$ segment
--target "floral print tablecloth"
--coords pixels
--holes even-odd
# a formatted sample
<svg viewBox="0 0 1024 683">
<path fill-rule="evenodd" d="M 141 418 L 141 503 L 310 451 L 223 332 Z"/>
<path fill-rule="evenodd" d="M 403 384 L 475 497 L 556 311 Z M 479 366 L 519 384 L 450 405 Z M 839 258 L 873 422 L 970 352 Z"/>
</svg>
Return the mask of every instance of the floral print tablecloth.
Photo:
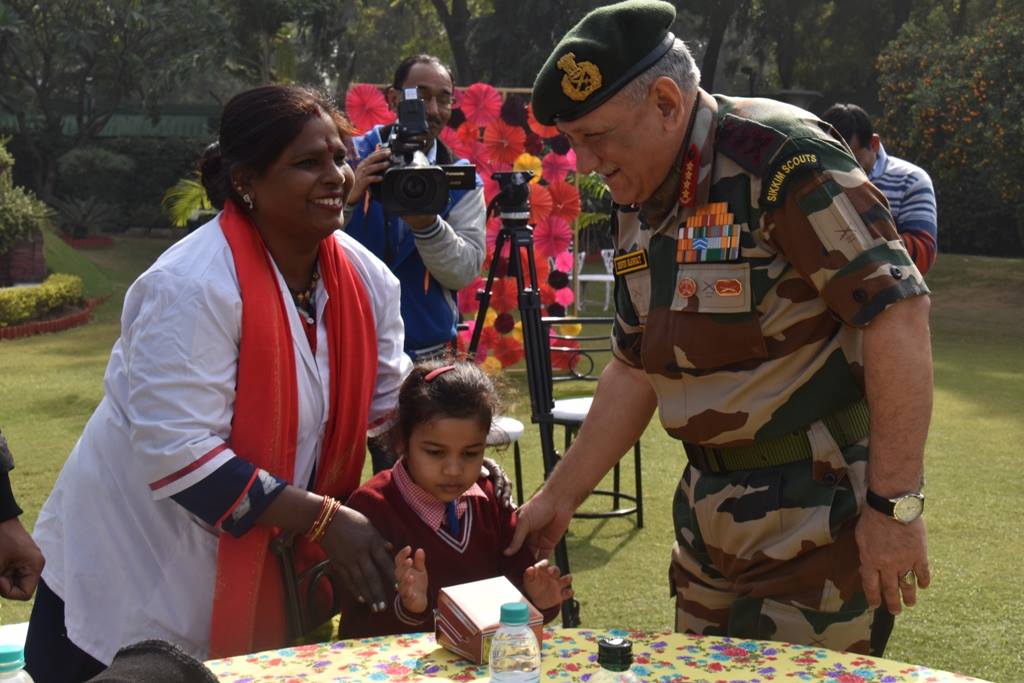
<svg viewBox="0 0 1024 683">
<path fill-rule="evenodd" d="M 872 683 L 974 681 L 978 679 L 867 656 L 837 653 L 826 649 L 760 641 L 672 633 L 617 630 L 547 629 L 544 635 L 541 681 L 588 681 L 596 671 L 597 638 L 615 635 L 633 640 L 634 671 L 641 680 L 659 682 L 762 683 L 767 681 L 849 683 Z M 474 665 L 439 647 L 431 633 L 320 643 L 206 662 L 222 683 L 264 683 L 344 682 L 487 681 L 487 667 Z"/>
</svg>

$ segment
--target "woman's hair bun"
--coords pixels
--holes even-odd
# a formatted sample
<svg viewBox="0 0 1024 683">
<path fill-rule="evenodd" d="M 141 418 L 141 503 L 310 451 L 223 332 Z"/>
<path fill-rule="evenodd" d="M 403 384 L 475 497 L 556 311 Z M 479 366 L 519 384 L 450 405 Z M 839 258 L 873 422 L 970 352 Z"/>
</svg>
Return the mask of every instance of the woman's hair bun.
<svg viewBox="0 0 1024 683">
<path fill-rule="evenodd" d="M 227 178 L 225 176 L 226 171 L 224 167 L 222 154 L 219 143 L 215 141 L 206 147 L 201 156 L 199 163 L 199 170 L 202 184 L 211 203 L 218 210 L 222 209 L 227 196 L 226 189 Z"/>
</svg>

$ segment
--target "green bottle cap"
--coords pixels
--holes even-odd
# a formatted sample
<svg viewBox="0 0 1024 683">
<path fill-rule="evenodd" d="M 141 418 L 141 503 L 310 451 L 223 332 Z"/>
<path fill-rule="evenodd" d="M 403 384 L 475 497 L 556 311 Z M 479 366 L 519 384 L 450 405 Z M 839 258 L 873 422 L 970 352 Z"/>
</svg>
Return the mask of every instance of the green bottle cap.
<svg viewBox="0 0 1024 683">
<path fill-rule="evenodd" d="M 631 641 L 620 637 L 599 639 L 598 663 L 604 669 L 617 672 L 627 671 L 633 662 Z"/>
<path fill-rule="evenodd" d="M 0 645 L 0 673 L 14 672 L 24 667 L 24 662 L 23 647 L 20 645 L 10 644 Z"/>
<path fill-rule="evenodd" d="M 529 610 L 527 604 L 523 602 L 512 602 L 506 603 L 501 606 L 500 620 L 502 624 L 511 625 L 526 625 L 529 620 Z"/>
</svg>

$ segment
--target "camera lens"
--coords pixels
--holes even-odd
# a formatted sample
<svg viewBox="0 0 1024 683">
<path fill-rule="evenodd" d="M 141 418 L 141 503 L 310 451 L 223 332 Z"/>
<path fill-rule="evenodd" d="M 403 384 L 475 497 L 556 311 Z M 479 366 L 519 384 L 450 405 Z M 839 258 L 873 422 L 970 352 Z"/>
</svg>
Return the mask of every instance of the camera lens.
<svg viewBox="0 0 1024 683">
<path fill-rule="evenodd" d="M 415 174 L 408 174 L 403 180 L 400 190 L 401 195 L 407 200 L 413 201 L 422 199 L 427 193 L 428 189 L 427 184 L 423 178 Z"/>
</svg>

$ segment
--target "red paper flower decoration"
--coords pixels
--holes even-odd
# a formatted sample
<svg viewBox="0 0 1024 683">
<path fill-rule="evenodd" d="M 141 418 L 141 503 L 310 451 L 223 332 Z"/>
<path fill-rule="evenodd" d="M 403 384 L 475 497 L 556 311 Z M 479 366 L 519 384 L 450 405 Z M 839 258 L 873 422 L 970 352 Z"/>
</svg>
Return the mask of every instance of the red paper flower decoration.
<svg viewBox="0 0 1024 683">
<path fill-rule="evenodd" d="M 439 135 L 440 140 L 457 156 L 464 159 L 468 158 L 472 150 L 471 146 L 467 144 L 463 139 L 459 137 L 456 130 L 446 125 L 441 131 Z"/>
<path fill-rule="evenodd" d="M 515 278 L 511 277 L 495 278 L 492 288 L 491 308 L 499 314 L 509 312 L 517 308 L 518 304 L 518 287 Z"/>
<path fill-rule="evenodd" d="M 383 125 L 395 121 L 395 114 L 389 108 L 385 97 L 377 87 L 369 84 L 359 84 L 350 88 L 346 94 L 345 103 L 346 112 L 353 125 L 357 127 L 360 132 L 364 132 L 376 125 Z"/>
<path fill-rule="evenodd" d="M 501 227 L 501 220 L 499 216 L 494 216 L 487 221 L 486 228 L 486 241 L 488 254 L 493 256 L 496 245 L 496 239 Z M 508 241 L 503 245 L 502 252 L 498 257 L 507 257 L 510 250 L 510 243 Z M 495 186 L 497 184 L 492 182 Z"/>
<path fill-rule="evenodd" d="M 483 288 L 484 282 L 482 278 L 478 276 L 473 282 L 458 292 L 458 304 L 459 310 L 462 314 L 466 315 L 474 313 L 478 310 L 479 302 L 476 297 L 478 290 Z"/>
<path fill-rule="evenodd" d="M 533 232 L 536 255 L 553 259 L 568 249 L 572 241 L 572 230 L 570 224 L 560 217 L 553 214 L 545 220 L 538 223 Z"/>
<path fill-rule="evenodd" d="M 550 152 L 543 157 L 542 164 L 543 177 L 550 183 L 556 181 L 560 181 L 564 180 L 569 172 L 576 170 L 576 156 L 574 151 L 570 150 L 567 154 L 563 155 L 555 152 Z"/>
<path fill-rule="evenodd" d="M 541 124 L 536 120 L 532 112 L 532 104 L 528 104 L 527 109 L 527 119 L 529 128 L 540 137 L 545 138 L 553 137 L 559 135 L 559 130 L 554 126 L 549 126 Z"/>
<path fill-rule="evenodd" d="M 528 222 L 532 224 L 536 224 L 545 219 L 550 215 L 553 205 L 553 201 L 548 187 L 540 184 L 529 184 L 530 204 L 531 204 L 530 215 Z"/>
<path fill-rule="evenodd" d="M 494 355 L 504 368 L 516 364 L 522 360 L 524 356 L 524 348 L 521 342 L 511 336 L 505 336 L 499 338 L 494 345 Z"/>
<path fill-rule="evenodd" d="M 494 347 L 494 346 L 502 336 L 491 326 L 487 326 L 482 328 L 478 346 L 478 350 L 485 353 Z"/>
<path fill-rule="evenodd" d="M 482 83 L 476 83 L 456 93 L 456 106 L 462 110 L 468 122 L 478 126 L 485 126 L 499 119 L 502 106 L 502 99 L 500 94 L 493 86 Z"/>
<path fill-rule="evenodd" d="M 579 360 L 579 354 L 576 350 L 580 348 L 579 342 L 571 339 L 551 339 L 551 362 L 554 369 L 566 370 L 575 365 Z"/>
<path fill-rule="evenodd" d="M 539 288 L 539 293 L 542 305 L 546 307 L 556 303 L 555 293 L 555 289 L 545 282 L 543 282 Z"/>
<path fill-rule="evenodd" d="M 525 148 L 526 134 L 522 128 L 513 126 L 499 120 L 487 125 L 484 130 L 483 141 L 489 160 L 495 165 L 501 164 L 511 166 L 519 155 L 523 153 Z"/>
<path fill-rule="evenodd" d="M 580 197 L 578 189 L 573 185 L 565 181 L 555 181 L 548 185 L 549 192 L 552 198 L 552 215 L 557 216 L 570 223 L 576 219 L 580 212 Z"/>
</svg>

